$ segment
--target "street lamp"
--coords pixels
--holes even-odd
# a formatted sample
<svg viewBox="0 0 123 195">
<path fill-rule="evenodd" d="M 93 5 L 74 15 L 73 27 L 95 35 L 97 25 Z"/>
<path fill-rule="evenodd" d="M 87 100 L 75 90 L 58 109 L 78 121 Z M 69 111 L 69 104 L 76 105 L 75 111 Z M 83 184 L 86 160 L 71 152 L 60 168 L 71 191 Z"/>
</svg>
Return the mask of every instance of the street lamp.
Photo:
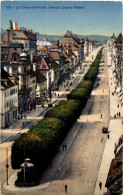
<svg viewBox="0 0 123 195">
<path fill-rule="evenodd" d="M 7 185 L 9 185 L 8 182 L 8 167 L 9 169 L 8 160 L 8 148 L 6 148 L 6 167 L 7 179 Z"/>
</svg>

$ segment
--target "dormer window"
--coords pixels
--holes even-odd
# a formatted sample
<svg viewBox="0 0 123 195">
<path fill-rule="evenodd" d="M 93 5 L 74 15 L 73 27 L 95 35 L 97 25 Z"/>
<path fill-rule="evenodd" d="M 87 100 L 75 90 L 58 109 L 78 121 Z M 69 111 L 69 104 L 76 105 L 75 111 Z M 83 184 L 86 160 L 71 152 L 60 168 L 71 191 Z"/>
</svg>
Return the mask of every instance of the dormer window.
<svg viewBox="0 0 123 195">
<path fill-rule="evenodd" d="M 44 70 L 46 67 L 46 65 L 41 66 L 43 67 Z"/>
</svg>

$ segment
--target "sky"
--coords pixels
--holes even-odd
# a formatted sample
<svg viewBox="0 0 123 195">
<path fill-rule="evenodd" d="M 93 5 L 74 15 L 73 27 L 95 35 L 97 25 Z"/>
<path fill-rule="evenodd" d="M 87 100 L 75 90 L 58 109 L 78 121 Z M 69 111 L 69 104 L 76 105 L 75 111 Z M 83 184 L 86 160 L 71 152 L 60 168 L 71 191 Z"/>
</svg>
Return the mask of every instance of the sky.
<svg viewBox="0 0 123 195">
<path fill-rule="evenodd" d="M 9 19 L 17 23 L 19 28 L 21 27 L 25 27 L 29 29 L 33 29 L 34 31 L 42 34 L 55 35 L 64 35 L 68 29 L 75 34 L 82 35 L 98 35 L 111 36 L 114 32 L 117 36 L 122 30 L 122 2 L 106 1 L 3 1 L 1 4 L 1 28 L 5 29 L 9 29 Z"/>
</svg>

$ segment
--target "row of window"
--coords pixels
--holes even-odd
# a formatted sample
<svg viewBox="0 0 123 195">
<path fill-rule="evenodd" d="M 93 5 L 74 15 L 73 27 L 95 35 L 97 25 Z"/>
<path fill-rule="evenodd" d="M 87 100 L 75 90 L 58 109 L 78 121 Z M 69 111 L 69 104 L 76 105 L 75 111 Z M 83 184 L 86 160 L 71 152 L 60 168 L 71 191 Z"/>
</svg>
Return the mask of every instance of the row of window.
<svg viewBox="0 0 123 195">
<path fill-rule="evenodd" d="M 10 107 L 13 105 L 15 105 L 16 102 L 17 104 L 17 99 L 15 98 L 16 99 L 12 99 L 9 101 L 5 102 L 5 108 Z"/>
<path fill-rule="evenodd" d="M 8 97 L 9 96 L 17 93 L 17 88 L 15 89 L 13 89 L 7 92 L 5 92 L 5 97 Z"/>
</svg>

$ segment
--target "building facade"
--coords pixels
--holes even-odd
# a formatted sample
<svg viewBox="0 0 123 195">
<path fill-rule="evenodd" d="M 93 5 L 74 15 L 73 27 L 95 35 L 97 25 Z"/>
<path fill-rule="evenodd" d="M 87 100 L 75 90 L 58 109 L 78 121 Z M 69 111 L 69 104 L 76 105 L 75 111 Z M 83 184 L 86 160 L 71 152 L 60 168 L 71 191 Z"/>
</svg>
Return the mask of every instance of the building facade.
<svg viewBox="0 0 123 195">
<path fill-rule="evenodd" d="M 18 86 L 17 82 L 16 82 L 14 77 L 10 76 L 4 69 L 1 69 L 1 128 L 9 128 L 18 118 Z"/>
</svg>

